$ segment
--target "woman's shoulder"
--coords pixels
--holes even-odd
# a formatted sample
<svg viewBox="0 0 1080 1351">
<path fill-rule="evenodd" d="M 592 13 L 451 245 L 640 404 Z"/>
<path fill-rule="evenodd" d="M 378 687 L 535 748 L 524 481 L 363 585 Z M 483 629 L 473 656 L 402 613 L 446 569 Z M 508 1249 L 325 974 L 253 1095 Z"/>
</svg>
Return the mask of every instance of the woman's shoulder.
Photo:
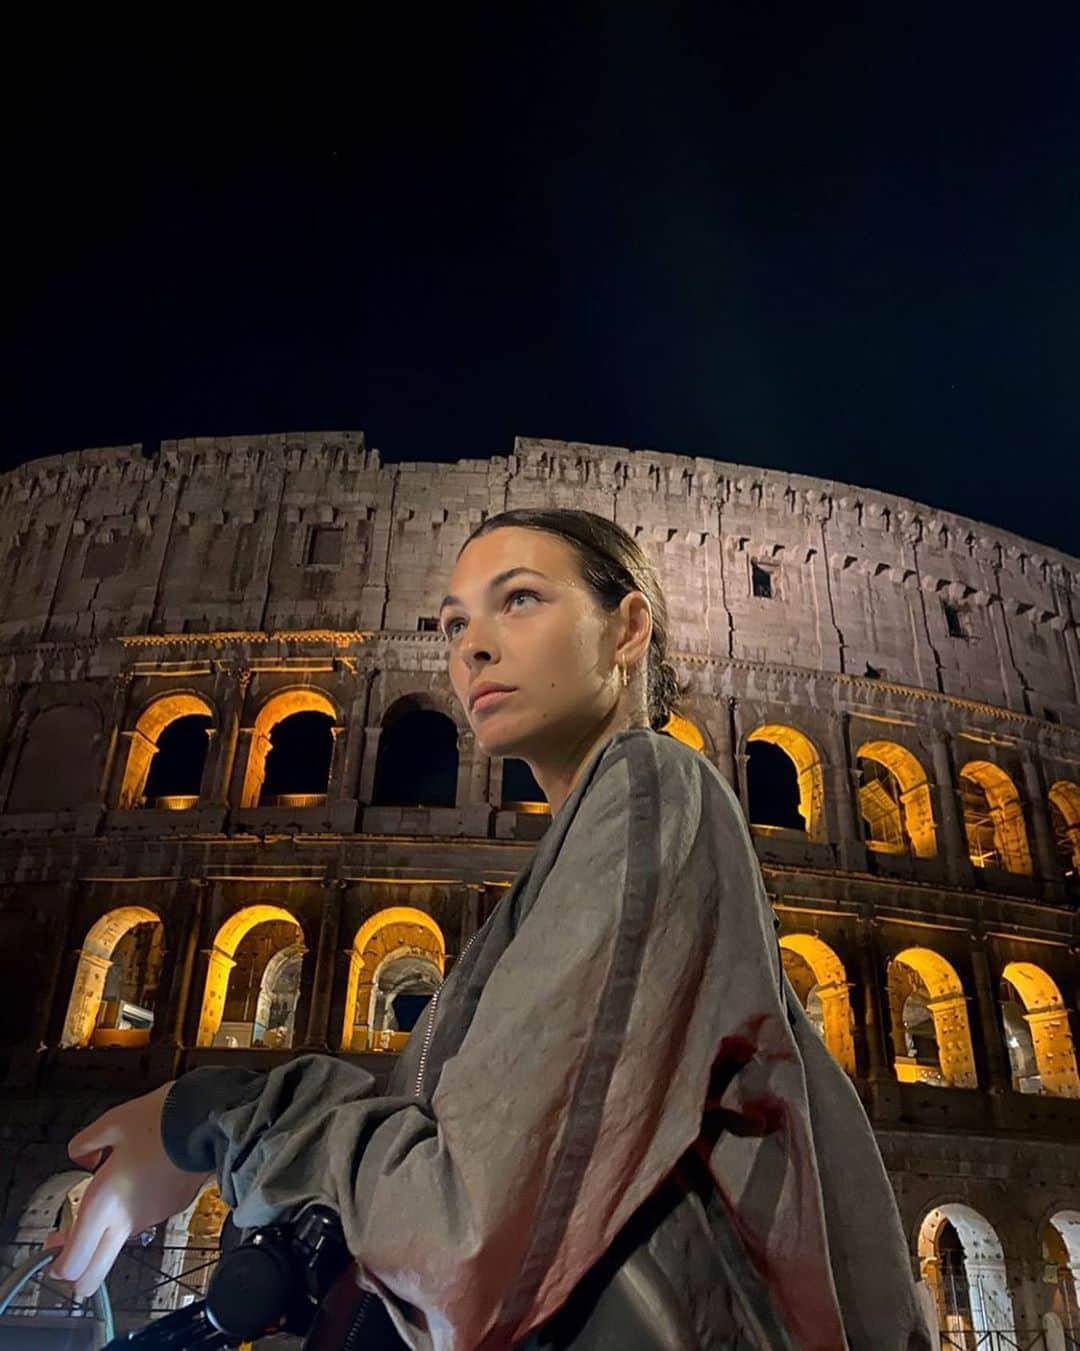
<svg viewBox="0 0 1080 1351">
<path fill-rule="evenodd" d="M 732 809 L 740 815 L 741 809 L 733 789 L 704 752 L 669 734 L 643 727 L 628 729 L 617 736 L 610 748 L 612 759 L 626 759 L 632 776 L 653 777 L 656 789 L 666 801 L 677 799 L 682 793 L 691 798 L 699 794 L 714 809 Z"/>
</svg>

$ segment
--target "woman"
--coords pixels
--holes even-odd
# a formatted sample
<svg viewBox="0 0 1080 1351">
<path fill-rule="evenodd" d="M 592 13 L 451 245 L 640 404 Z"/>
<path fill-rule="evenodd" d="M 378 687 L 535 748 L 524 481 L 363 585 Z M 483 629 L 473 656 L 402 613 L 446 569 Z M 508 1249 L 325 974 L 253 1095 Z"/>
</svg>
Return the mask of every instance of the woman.
<svg viewBox="0 0 1080 1351">
<path fill-rule="evenodd" d="M 921 1351 L 929 1347 L 892 1192 L 853 1086 L 822 1045 L 782 973 L 773 918 L 746 825 L 730 788 L 703 755 L 661 733 L 679 691 L 666 654 L 667 609 L 654 571 L 634 539 L 612 522 L 583 510 L 516 510 L 484 522 L 461 548 L 441 615 L 452 685 L 486 754 L 525 759 L 551 806 L 551 825 L 520 876 L 459 959 L 402 1055 L 385 1097 L 365 1071 L 327 1056 L 305 1055 L 267 1073 L 206 1066 L 104 1115 L 70 1141 L 72 1159 L 97 1171 L 53 1270 L 85 1295 L 98 1287 L 128 1236 L 185 1208 L 212 1174 L 243 1228 L 262 1224 L 320 1202 L 338 1209 L 371 1317 L 386 1320 L 415 1351 L 508 1347 L 688 1351 L 754 1347 L 814 1351 Z M 508 688 L 473 705 L 470 698 L 492 681 Z"/>
</svg>

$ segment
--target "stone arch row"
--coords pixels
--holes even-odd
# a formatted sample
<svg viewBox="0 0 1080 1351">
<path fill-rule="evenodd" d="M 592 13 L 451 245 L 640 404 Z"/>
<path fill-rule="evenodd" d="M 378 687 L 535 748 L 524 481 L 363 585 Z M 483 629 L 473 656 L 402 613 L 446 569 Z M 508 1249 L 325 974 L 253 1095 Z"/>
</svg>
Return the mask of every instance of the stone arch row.
<svg viewBox="0 0 1080 1351">
<path fill-rule="evenodd" d="M 215 1181 L 207 1181 L 187 1208 L 158 1227 L 149 1250 L 142 1249 L 135 1263 L 118 1262 L 108 1277 L 113 1303 L 123 1302 L 133 1282 L 146 1298 L 147 1293 L 154 1316 L 185 1307 L 205 1295 L 211 1274 L 220 1256 L 222 1231 L 229 1213 Z M 19 1265 L 39 1250 L 50 1230 L 71 1227 L 74 1212 L 93 1175 L 80 1169 L 68 1169 L 54 1174 L 36 1187 L 17 1218 L 10 1243 L 0 1250 L 0 1259 L 9 1269 Z M 64 1308 L 68 1298 L 56 1287 L 32 1281 L 23 1288 L 12 1309 L 21 1314 Z"/>
<path fill-rule="evenodd" d="M 931 948 L 910 946 L 888 961 L 886 981 L 893 1072 L 897 1080 L 953 1088 L 979 1088 L 968 1011 L 968 997 L 955 966 Z M 1001 972 L 996 1024 L 1005 1046 L 1014 1092 L 1080 1098 L 1080 1080 L 1068 1009 L 1054 979 L 1035 962 L 1009 961 Z M 848 1074 L 855 1074 L 855 1024 L 846 971 L 838 954 L 816 934 L 788 933 L 779 938 L 785 973 L 827 1047 Z"/>
<path fill-rule="evenodd" d="M 326 800 L 337 739 L 345 729 L 345 716 L 327 691 L 307 685 L 271 691 L 260 703 L 245 738 L 238 778 L 238 807 L 317 805 Z M 217 712 L 205 694 L 185 690 L 161 693 L 144 706 L 122 738 L 122 775 L 115 803 L 123 810 L 148 805 L 182 810 L 197 805 L 203 792 L 209 743 L 222 732 Z M 940 800 L 942 788 L 911 748 L 877 736 L 854 747 L 855 801 L 864 843 L 872 852 L 928 859 L 938 856 L 940 816 L 953 805 Z M 830 769 L 817 743 L 805 732 L 791 725 L 765 721 L 748 732 L 741 743 L 741 791 L 749 820 L 761 830 L 792 830 L 815 842 L 827 841 L 826 802 Z M 404 699 L 383 722 L 371 805 L 404 798 L 420 806 L 457 806 L 457 725 L 446 713 L 408 706 Z M 959 767 L 957 784 L 964 848 L 973 864 L 1030 876 L 1034 870 L 1023 796 L 1014 778 L 998 764 L 975 755 Z M 1062 778 L 1050 785 L 1045 803 L 1060 864 L 1067 875 L 1080 873 L 1080 784 Z M 9 798 L 9 810 L 26 804 L 25 777 L 50 783 L 46 751 L 62 744 L 66 764 L 70 764 L 71 728 L 60 740 L 47 729 L 35 735 L 43 719 L 63 718 L 72 711 L 69 707 L 42 711 L 30 727 Z M 503 801 L 537 801 L 541 796 L 526 766 L 525 773 L 504 783 Z M 675 716 L 664 730 L 703 752 L 705 739 L 690 720 Z M 426 746 L 420 772 L 415 755 L 398 754 L 411 732 Z M 847 793 L 847 784 L 833 785 L 832 792 Z"/>
<path fill-rule="evenodd" d="M 287 908 L 260 901 L 240 908 L 222 922 L 206 952 L 194 1045 L 198 1047 L 288 1049 L 296 1042 L 295 1020 L 307 947 L 302 928 Z M 446 943 L 438 923 L 421 909 L 392 905 L 379 910 L 359 927 L 349 948 L 345 1012 L 336 1047 L 344 1052 L 401 1051 L 425 1003 L 441 982 L 446 964 Z M 163 924 L 158 914 L 144 906 L 124 906 L 104 914 L 90 927 L 80 951 L 60 1037 L 61 1048 L 138 1046 L 149 1043 L 160 964 L 155 967 L 149 955 L 162 949 Z"/>
<path fill-rule="evenodd" d="M 967 1345 L 988 1334 L 1013 1332 L 1025 1321 L 1015 1304 L 1005 1248 L 993 1222 L 965 1200 L 938 1198 L 918 1214 L 911 1235 L 912 1254 L 927 1311 L 952 1344 Z M 160 1227 L 153 1247 L 139 1259 L 144 1265 L 155 1264 L 161 1275 L 153 1284 L 153 1309 L 160 1313 L 182 1307 L 203 1296 L 220 1250 L 221 1234 L 229 1212 L 214 1181 L 206 1183 L 191 1204 Z M 1007 1254 L 1041 1273 L 1042 1308 L 1035 1311 L 1046 1329 L 1056 1324 L 1070 1330 L 1080 1325 L 1080 1207 L 1070 1204 L 1051 1206 L 1026 1236 L 1031 1252 Z M 34 1190 L 17 1220 L 12 1242 L 3 1257 L 13 1268 L 38 1249 L 51 1229 L 70 1226 L 72 1209 L 91 1179 L 91 1174 L 75 1168 L 51 1175 Z M 18 1309 L 26 1314 L 50 1297 L 44 1287 L 33 1284 L 22 1295 Z"/>
<path fill-rule="evenodd" d="M 294 1046 L 296 1012 L 307 946 L 296 918 L 281 905 L 261 902 L 240 907 L 220 924 L 207 952 L 194 1045 L 283 1049 Z M 335 1044 L 345 1052 L 400 1050 L 445 971 L 446 945 L 439 924 L 420 908 L 396 905 L 382 908 L 359 927 L 349 947 L 344 1018 Z M 150 908 L 129 905 L 106 913 L 92 925 L 82 945 L 61 1036 L 63 1047 L 136 1045 L 148 1042 L 161 952 L 162 921 Z M 886 981 L 894 1074 L 898 1080 L 958 1088 L 978 1088 L 966 993 L 956 967 L 931 948 L 910 946 L 890 958 Z M 1053 978 L 1036 963 L 1011 960 L 1000 976 L 998 1020 L 1016 1091 L 1080 1098 L 1080 1084 L 1068 1010 Z M 847 973 L 839 953 L 816 934 L 793 931 L 779 939 L 786 975 L 832 1054 L 849 1074 L 856 1074 L 855 1027 Z"/>
<path fill-rule="evenodd" d="M 930 859 L 939 854 L 938 832 L 940 809 L 935 811 L 935 785 L 918 756 L 908 747 L 887 739 L 869 738 L 854 749 L 855 796 L 864 842 L 872 852 Z M 790 725 L 766 722 L 750 731 L 744 739 L 743 752 L 745 805 L 751 824 L 761 829 L 795 830 L 816 843 L 828 838 L 826 815 L 827 771 L 820 749 L 806 733 Z M 975 867 L 994 867 L 1029 877 L 1034 870 L 1022 795 L 1012 776 L 1002 766 L 974 756 L 958 768 L 959 800 L 966 851 Z M 1046 797 L 1058 853 L 1065 873 L 1080 871 L 1080 785 L 1062 778 L 1051 786 Z"/>
<path fill-rule="evenodd" d="M 1014 1334 L 1031 1322 L 1013 1295 L 1022 1283 L 1010 1261 L 1043 1274 L 1027 1292 L 1041 1331 L 1072 1332 L 1080 1327 L 1080 1206 L 1077 1202 L 1051 1207 L 1028 1237 L 1030 1253 L 1007 1253 L 997 1229 L 981 1211 L 959 1199 L 942 1199 L 923 1211 L 913 1229 L 915 1255 L 924 1301 L 946 1346 L 969 1347 L 998 1344 L 997 1334 Z M 1065 1346 L 1063 1338 L 1055 1344 Z"/>
</svg>

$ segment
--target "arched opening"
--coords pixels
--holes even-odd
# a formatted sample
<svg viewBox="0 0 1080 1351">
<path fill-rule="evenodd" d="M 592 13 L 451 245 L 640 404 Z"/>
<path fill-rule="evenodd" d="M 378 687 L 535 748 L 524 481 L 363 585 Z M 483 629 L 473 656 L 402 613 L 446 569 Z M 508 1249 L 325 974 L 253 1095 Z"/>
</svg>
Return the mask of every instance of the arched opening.
<svg viewBox="0 0 1080 1351">
<path fill-rule="evenodd" d="M 12 813 L 41 813 L 73 809 L 97 802 L 99 793 L 100 755 L 99 718 L 96 710 L 85 706 L 65 705 L 43 710 L 32 719 L 20 753 L 9 795 L 6 810 Z"/>
<path fill-rule="evenodd" d="M 971 861 L 979 868 L 994 867 L 1022 875 L 1032 875 L 1032 865 L 1020 798 L 1012 779 L 999 767 L 985 761 L 971 761 L 961 769 L 959 777 L 965 828 Z"/>
<path fill-rule="evenodd" d="M 1016 1329 L 1001 1243 L 989 1222 L 971 1207 L 958 1203 L 950 1203 L 933 1208 L 924 1219 L 919 1229 L 918 1250 L 922 1278 L 933 1292 L 943 1339 L 943 1345 L 970 1351 L 988 1344 L 987 1335 Z"/>
<path fill-rule="evenodd" d="M 267 962 L 260 979 L 251 1045 L 264 1045 L 272 1050 L 292 1046 L 303 960 L 306 950 L 302 943 L 295 943 L 274 952 Z M 269 939 L 271 944 L 281 937 L 279 933 Z M 238 967 L 240 954 L 238 949 Z"/>
<path fill-rule="evenodd" d="M 411 705 L 410 701 L 403 700 L 387 717 L 380 733 L 371 806 L 452 807 L 456 806 L 459 763 L 457 726 L 449 717 L 438 711 Z"/>
<path fill-rule="evenodd" d="M 883 853 L 910 853 L 922 858 L 932 858 L 937 854 L 930 789 L 925 773 L 918 759 L 907 749 L 893 742 L 878 740 L 864 743 L 857 752 L 857 763 L 862 779 L 858 794 L 860 812 L 866 824 L 867 847 Z"/>
<path fill-rule="evenodd" d="M 1054 1272 L 1052 1310 L 1061 1321 L 1064 1330 L 1076 1344 L 1080 1344 L 1080 1210 L 1066 1210 L 1057 1211 L 1044 1226 L 1041 1238 L 1043 1260 L 1046 1265 L 1046 1279 Z"/>
<path fill-rule="evenodd" d="M 757 728 L 747 736 L 747 781 L 748 813 L 750 821 L 756 827 L 801 830 L 814 841 L 824 840 L 824 785 L 821 761 L 816 749 L 805 735 L 793 728 L 776 724 L 768 724 Z"/>
<path fill-rule="evenodd" d="M 835 952 L 818 937 L 806 934 L 786 934 L 779 939 L 784 970 L 812 1022 L 830 1051 L 847 1073 L 855 1074 L 854 1023 L 846 974 L 842 962 Z"/>
<path fill-rule="evenodd" d="M 272 806 L 302 807 L 323 805 L 326 799 L 334 740 L 338 722 L 336 709 L 328 697 L 319 690 L 304 688 L 282 691 L 269 698 L 257 715 L 253 729 L 241 798 L 241 807 Z"/>
<path fill-rule="evenodd" d="M 442 973 L 435 953 L 419 955 L 410 947 L 405 946 L 387 955 L 376 969 L 370 997 L 369 1026 L 369 1045 L 372 1050 L 401 1050 L 431 997 L 442 983 Z"/>
<path fill-rule="evenodd" d="M 550 813 L 550 807 L 527 762 L 513 757 L 503 759 L 502 776 L 501 807 L 505 810 L 513 810 L 536 814 Z"/>
<path fill-rule="evenodd" d="M 1068 1013 L 1056 984 L 1048 974 L 1035 964 L 1026 962 L 1010 962 L 1003 971 L 1000 990 L 1007 1045 L 1015 1091 L 1073 1098 L 1080 1097 L 1080 1082 Z"/>
<path fill-rule="evenodd" d="M 702 753 L 705 753 L 705 740 L 699 728 L 689 719 L 678 714 L 672 713 L 661 730 L 675 739 Z"/>
<path fill-rule="evenodd" d="M 291 1046 L 296 1004 L 299 996 L 300 965 L 305 951 L 301 929 L 289 912 L 272 904 L 254 904 L 236 913 L 221 926 L 211 949 L 196 1045 L 232 1048 L 256 1047 L 278 1049 Z M 276 1018 L 273 1027 L 259 1022 L 260 1014 Z M 263 986 L 269 966 L 271 972 L 268 985 Z"/>
<path fill-rule="evenodd" d="M 428 998 L 440 984 L 445 967 L 445 941 L 439 925 L 427 914 L 413 907 L 395 906 L 382 909 L 363 924 L 355 936 L 351 952 L 341 1050 L 357 1052 L 371 1050 L 399 1051 L 407 1042 L 408 1037 Z"/>
<path fill-rule="evenodd" d="M 152 1308 L 164 1312 L 182 1308 L 205 1296 L 211 1275 L 221 1255 L 221 1233 L 230 1210 L 222 1199 L 216 1182 L 208 1182 L 193 1202 L 183 1211 L 169 1219 L 166 1223 L 162 1256 L 162 1276 L 166 1278 L 155 1291 Z"/>
<path fill-rule="evenodd" d="M 144 709 L 129 736 L 130 743 L 118 805 L 122 809 L 144 806 L 176 810 L 190 808 L 197 804 L 213 718 L 211 706 L 201 697 L 188 693 L 175 693 L 158 698 Z"/>
<path fill-rule="evenodd" d="M 1058 854 L 1063 872 L 1067 878 L 1075 880 L 1080 874 L 1080 785 L 1064 780 L 1055 782 L 1048 794 L 1051 820 Z"/>
<path fill-rule="evenodd" d="M 129 905 L 106 913 L 91 927 L 82 946 L 60 1040 L 60 1047 L 113 1046 L 135 1046 L 148 1044 L 163 960 L 163 927 L 157 915 L 143 907 Z"/>
<path fill-rule="evenodd" d="M 948 961 L 927 948 L 909 948 L 898 954 L 889 964 L 888 989 L 896 1077 L 901 1082 L 916 1082 L 940 1087 L 977 1088 L 966 1001 L 958 974 Z"/>
</svg>

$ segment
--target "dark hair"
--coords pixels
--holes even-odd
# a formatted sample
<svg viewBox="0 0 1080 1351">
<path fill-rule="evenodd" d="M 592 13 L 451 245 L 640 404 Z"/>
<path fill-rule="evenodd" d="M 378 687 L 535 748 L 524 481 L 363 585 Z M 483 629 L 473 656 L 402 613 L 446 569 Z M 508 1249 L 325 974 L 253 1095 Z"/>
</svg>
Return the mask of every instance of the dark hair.
<svg viewBox="0 0 1080 1351">
<path fill-rule="evenodd" d="M 649 600 L 652 616 L 652 632 L 646 667 L 647 712 L 650 726 L 658 732 L 665 726 L 686 689 L 680 685 L 675 668 L 667 659 L 667 605 L 656 570 L 637 541 L 617 523 L 587 510 L 560 508 L 506 510 L 482 522 L 459 549 L 458 558 L 471 541 L 505 526 L 540 530 L 558 537 L 571 546 L 578 560 L 583 580 L 601 609 L 610 613 L 617 609 L 624 595 L 637 589 Z"/>
</svg>

